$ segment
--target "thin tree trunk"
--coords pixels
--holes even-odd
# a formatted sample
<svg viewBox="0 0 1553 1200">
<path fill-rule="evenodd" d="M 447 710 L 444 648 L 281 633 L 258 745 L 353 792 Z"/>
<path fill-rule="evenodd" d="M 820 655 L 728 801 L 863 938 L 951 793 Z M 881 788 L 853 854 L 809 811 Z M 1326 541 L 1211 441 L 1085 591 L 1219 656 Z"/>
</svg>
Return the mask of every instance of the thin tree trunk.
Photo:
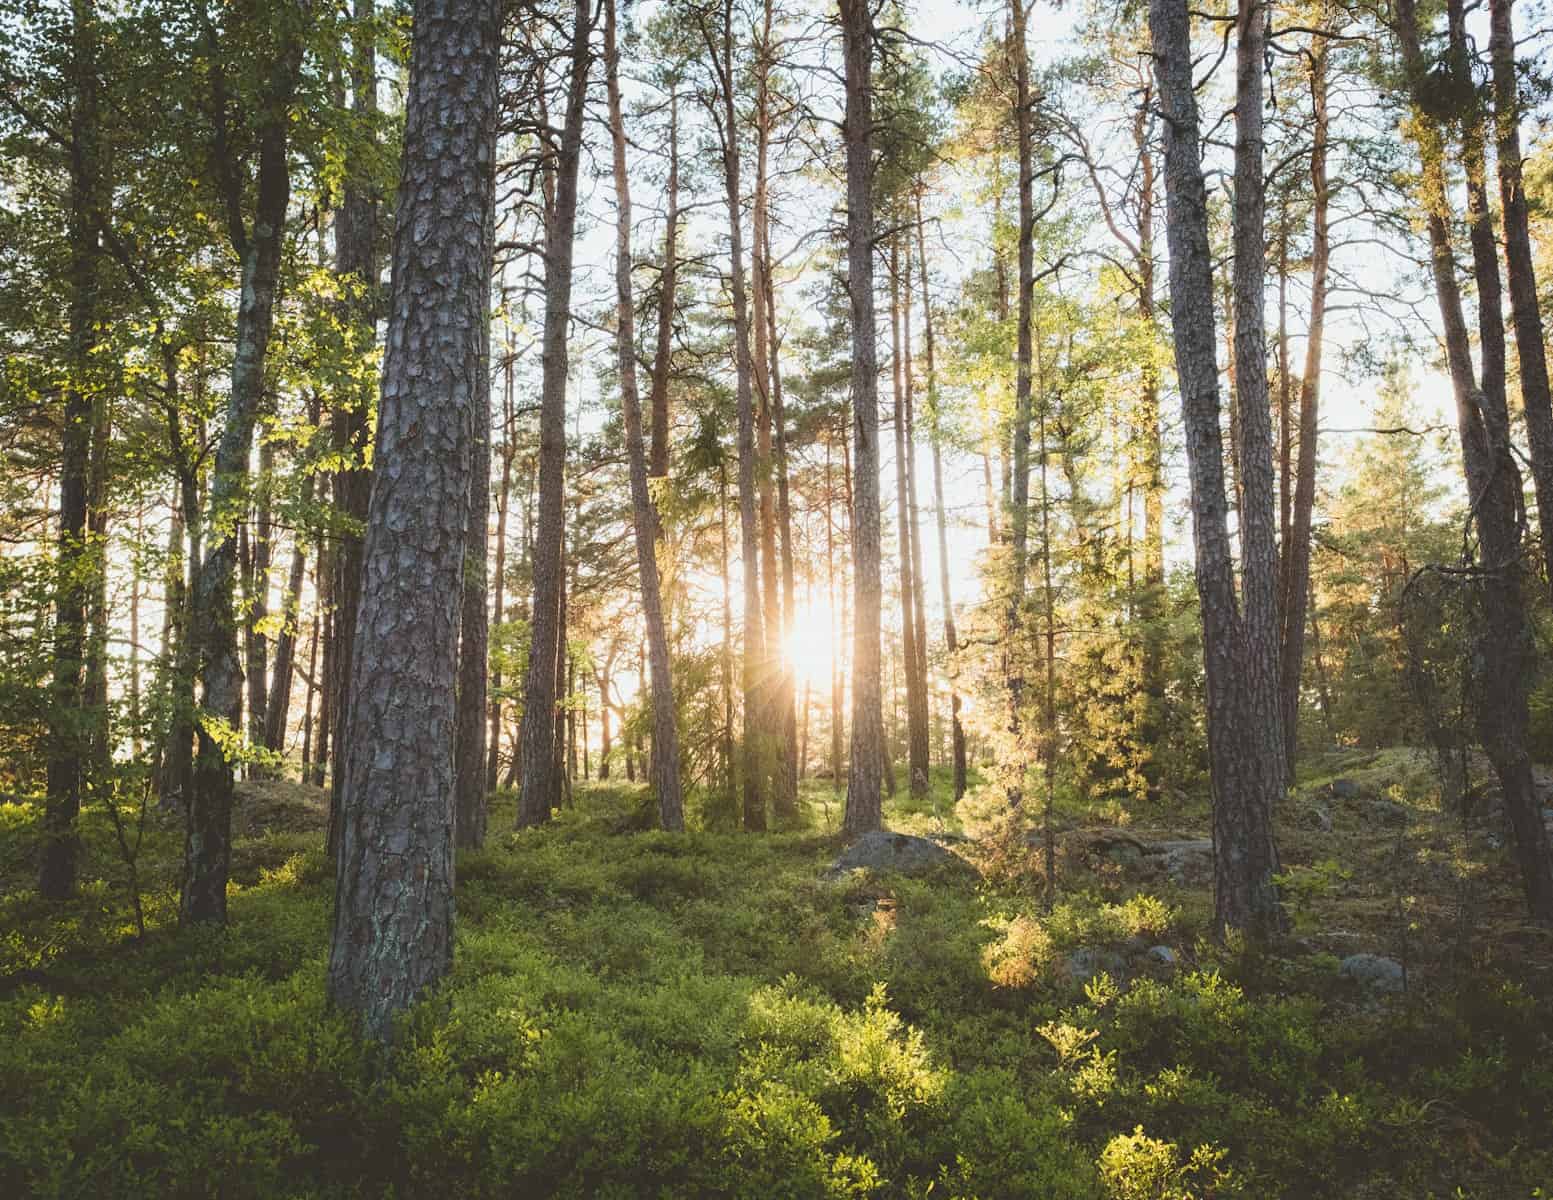
<svg viewBox="0 0 1553 1200">
<path fill-rule="evenodd" d="M 872 193 L 872 78 L 873 32 L 869 0 L 840 0 L 846 80 L 844 136 L 846 156 L 848 276 L 852 344 L 851 387 L 857 472 L 853 500 L 853 714 L 848 788 L 843 826 L 846 833 L 855 836 L 881 827 L 881 776 L 884 756 L 880 672 L 881 559 L 876 329 L 872 248 L 874 236 Z"/>
<path fill-rule="evenodd" d="M 540 428 L 538 525 L 533 542 L 533 601 L 531 646 L 520 735 L 522 780 L 516 824 L 520 827 L 545 823 L 562 798 L 563 779 L 555 764 L 557 676 L 564 649 L 562 599 L 564 587 L 562 555 L 566 444 L 565 421 L 569 329 L 578 182 L 589 70 L 592 62 L 589 0 L 576 0 L 565 120 L 555 172 L 556 198 L 545 237 L 545 307 Z"/>
<path fill-rule="evenodd" d="M 703 36 L 718 76 L 720 111 L 715 114 L 721 146 L 730 238 L 730 287 L 733 309 L 736 368 L 736 401 L 738 417 L 738 478 L 743 586 L 744 659 L 743 667 L 744 729 L 743 760 L 743 823 L 745 830 L 764 830 L 774 750 L 768 728 L 769 683 L 764 677 L 767 654 L 767 639 L 762 610 L 761 573 L 761 545 L 756 507 L 756 420 L 752 377 L 755 370 L 750 343 L 751 326 L 744 277 L 738 130 L 734 92 L 732 2 L 724 0 L 720 32 L 715 36 L 703 26 Z"/>
<path fill-rule="evenodd" d="M 345 463 L 332 477 L 335 506 L 350 522 L 331 547 L 324 663 L 325 690 L 320 702 L 316 776 L 321 784 L 331 743 L 337 759 L 347 740 L 344 723 L 352 706 L 350 692 L 362 581 L 363 535 L 372 487 L 372 470 L 367 466 L 377 382 L 346 382 L 334 399 L 330 423 L 335 449 Z M 353 11 L 351 78 L 353 110 L 360 115 L 363 128 L 347 147 L 342 202 L 335 219 L 336 273 L 342 284 L 341 317 L 352 353 L 363 356 L 376 346 L 379 276 L 377 245 L 379 205 L 370 183 L 376 147 L 369 141 L 377 107 L 375 0 L 355 0 Z M 327 849 L 333 858 L 338 852 L 344 772 L 335 768 L 330 781 L 330 821 Z"/>
<path fill-rule="evenodd" d="M 1305 359 L 1299 393 L 1298 451 L 1290 526 L 1281 561 L 1282 627 L 1281 676 L 1287 782 L 1291 787 L 1298 742 L 1299 695 L 1303 663 L 1307 605 L 1309 600 L 1313 510 L 1315 499 L 1319 406 L 1330 246 L 1327 159 L 1328 133 L 1327 45 L 1325 37 L 1316 36 L 1308 63 L 1312 109 L 1312 148 L 1310 166 L 1313 203 L 1313 230 L 1311 255 L 1312 293 Z"/>
<path fill-rule="evenodd" d="M 964 795 L 967 784 L 967 751 L 965 733 L 960 715 L 962 703 L 957 687 L 957 670 L 955 658 L 959 648 L 952 601 L 947 540 L 947 524 L 941 447 L 940 402 L 937 386 L 933 316 L 927 262 L 922 204 L 922 189 L 920 182 L 916 192 L 917 237 L 924 320 L 929 432 L 933 461 L 934 506 L 939 553 L 939 570 L 946 650 L 949 662 L 952 742 L 953 795 L 956 802 Z"/>
<path fill-rule="evenodd" d="M 904 271 L 902 285 L 902 330 L 905 488 L 907 523 L 903 536 L 909 535 L 911 550 L 910 566 L 912 590 L 913 652 L 908 658 L 907 669 L 914 683 L 916 708 L 910 715 L 910 756 L 914 778 L 920 775 L 924 796 L 930 786 L 930 694 L 927 670 L 927 644 L 924 575 L 920 515 L 917 494 L 914 424 L 914 389 L 912 338 L 911 239 L 908 232 L 905 236 Z"/>
<path fill-rule="evenodd" d="M 669 386 L 672 363 L 673 321 L 677 306 L 679 211 L 679 148 L 678 89 L 670 94 L 669 166 L 666 196 L 666 221 L 664 243 L 664 257 L 659 287 L 656 341 L 650 387 L 650 434 L 649 477 L 667 477 L 669 461 Z"/>
<path fill-rule="evenodd" d="M 909 502 L 905 404 L 904 398 L 906 363 L 902 340 L 901 269 L 898 238 L 891 240 L 889 255 L 892 356 L 893 426 L 895 447 L 896 509 L 899 550 L 902 654 L 905 660 L 908 738 L 908 789 L 913 799 L 926 799 L 929 787 L 925 696 L 920 695 L 915 665 L 917 656 L 916 581 L 918 572 L 914 569 Z"/>
<path fill-rule="evenodd" d="M 417 6 L 395 231 L 393 283 L 375 462 L 377 478 L 369 507 L 347 739 L 341 756 L 343 821 L 328 979 L 329 1000 L 357 1018 L 368 1036 L 382 1041 L 393 1035 L 395 1018 L 450 970 L 453 951 L 453 748 L 459 621 L 468 519 L 474 407 L 484 363 L 488 317 L 500 22 L 493 0 L 425 0 Z"/>
<path fill-rule="evenodd" d="M 493 575 L 494 597 L 490 619 L 499 625 L 505 621 L 505 584 L 507 527 L 511 498 L 511 480 L 515 451 L 513 379 L 513 344 L 509 333 L 504 373 L 502 466 L 498 502 L 495 560 Z M 503 677 L 499 656 L 492 665 L 489 728 L 487 737 L 486 790 L 493 791 L 497 788 L 503 712 L 501 696 Z"/>
<path fill-rule="evenodd" d="M 490 306 L 487 299 L 480 329 L 480 354 L 473 395 L 471 467 L 468 479 L 469 500 L 461 601 L 454 745 L 454 839 L 458 848 L 477 849 L 484 845 L 488 818 L 486 795 L 488 716 L 487 696 L 489 659 L 488 573 L 490 489 Z M 494 225 L 487 238 L 494 245 Z"/>
<path fill-rule="evenodd" d="M 650 496 L 637 382 L 630 228 L 631 212 L 624 126 L 618 75 L 615 0 L 604 0 L 606 66 L 616 202 L 617 353 L 643 614 L 651 663 L 653 724 L 652 785 L 658 800 L 660 825 L 666 830 L 683 831 L 684 822 L 675 703 L 666 626 L 662 607 L 656 549 L 657 516 Z"/>
<path fill-rule="evenodd" d="M 281 42 L 266 85 L 258 153 L 257 205 L 251 229 L 242 228 L 240 186 L 233 181 L 228 188 L 231 239 L 241 261 L 241 288 L 225 426 L 216 452 L 209 502 L 211 514 L 231 514 L 246 490 L 253 431 L 263 392 L 263 370 L 270 337 L 290 190 L 287 144 L 290 106 L 300 73 L 301 31 L 294 27 Z M 225 923 L 230 856 L 233 764 L 224 747 L 226 738 L 241 737 L 242 678 L 233 592 L 237 543 L 228 525 L 218 523 L 192 589 L 190 636 L 202 689 L 186 834 L 181 916 L 185 923 Z"/>
</svg>

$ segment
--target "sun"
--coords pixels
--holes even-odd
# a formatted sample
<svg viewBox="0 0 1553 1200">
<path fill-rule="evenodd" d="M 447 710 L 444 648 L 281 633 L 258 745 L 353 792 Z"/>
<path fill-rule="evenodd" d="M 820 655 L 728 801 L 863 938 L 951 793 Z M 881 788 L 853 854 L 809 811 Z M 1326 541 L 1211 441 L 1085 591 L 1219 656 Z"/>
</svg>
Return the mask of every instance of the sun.
<svg viewBox="0 0 1553 1200">
<path fill-rule="evenodd" d="M 798 680 L 813 683 L 829 681 L 835 658 L 835 625 L 832 612 L 825 607 L 810 607 L 796 612 L 794 622 L 783 643 L 784 656 Z"/>
</svg>

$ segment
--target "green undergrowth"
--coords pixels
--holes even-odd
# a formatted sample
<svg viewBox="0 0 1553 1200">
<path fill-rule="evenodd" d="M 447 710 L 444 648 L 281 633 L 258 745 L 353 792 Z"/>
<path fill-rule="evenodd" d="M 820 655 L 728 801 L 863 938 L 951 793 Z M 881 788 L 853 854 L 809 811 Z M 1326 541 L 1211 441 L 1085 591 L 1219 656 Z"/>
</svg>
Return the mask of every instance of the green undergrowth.
<svg viewBox="0 0 1553 1200">
<path fill-rule="evenodd" d="M 1531 1197 L 1553 1177 L 1553 1047 L 1546 996 L 1501 972 L 1482 972 L 1380 1003 L 1344 987 L 1328 954 L 1283 958 L 1217 949 L 1206 940 L 1202 894 L 1073 871 L 1045 913 L 1038 880 L 1013 870 L 820 882 L 838 847 L 813 784 L 804 790 L 808 829 L 762 836 L 700 830 L 676 837 L 643 829 L 641 790 L 586 786 L 550 829 L 512 834 L 510 798 L 497 800 L 489 847 L 458 859 L 458 946 L 453 977 L 406 1020 L 391 1060 L 365 1048 L 323 998 L 333 876 L 316 833 L 287 824 L 238 843 L 228 932 L 180 934 L 173 925 L 176 831 L 154 828 L 143 851 L 150 933 L 133 941 L 108 845 L 87 812 L 88 860 L 103 876 L 65 911 L 39 907 L 16 858 L 2 862 L 7 956 L 0 1009 L 0 1196 L 1026 1197 L 1080 1200 L 1181 1200 L 1188 1197 Z M 1079 947 L 1124 957 L 1154 943 L 1173 947 L 1179 963 L 1079 981 L 1068 958 Z M 5 832 L 25 842 L 36 812 L 11 805 Z M 890 810 L 900 828 L 933 818 L 908 802 Z"/>
</svg>

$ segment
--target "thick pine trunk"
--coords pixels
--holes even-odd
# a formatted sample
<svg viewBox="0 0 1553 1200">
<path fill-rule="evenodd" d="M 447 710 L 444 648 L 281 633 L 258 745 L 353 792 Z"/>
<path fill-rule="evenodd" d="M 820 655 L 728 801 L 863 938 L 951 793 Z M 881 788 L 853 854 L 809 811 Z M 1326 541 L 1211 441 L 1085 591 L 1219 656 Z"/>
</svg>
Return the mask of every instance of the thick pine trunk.
<svg viewBox="0 0 1553 1200">
<path fill-rule="evenodd" d="M 532 636 L 519 741 L 521 781 L 517 822 L 519 828 L 545 823 L 563 798 L 564 772 L 557 769 L 558 671 L 564 649 L 562 622 L 564 507 L 566 442 L 565 417 L 568 347 L 578 186 L 588 75 L 592 60 L 590 4 L 576 0 L 566 110 L 554 175 L 555 199 L 545 236 L 545 311 L 542 347 L 538 520 L 533 538 L 532 561 L 533 587 Z"/>
<path fill-rule="evenodd" d="M 453 954 L 453 736 L 459 621 L 468 519 L 474 407 L 480 384 L 488 309 L 499 49 L 499 9 L 492 0 L 424 0 L 417 5 L 394 243 L 394 261 L 373 489 L 368 517 L 347 741 L 341 748 L 343 820 L 328 982 L 331 1002 L 356 1016 L 370 1038 L 390 1039 L 395 1017 L 448 972 Z"/>
<path fill-rule="evenodd" d="M 873 32 L 869 0 L 840 0 L 846 87 L 843 133 L 846 157 L 847 238 L 852 351 L 851 385 L 856 462 L 852 525 L 854 577 L 853 636 L 853 711 L 849 777 L 844 819 L 845 833 L 854 836 L 881 827 L 881 779 L 884 763 L 880 658 L 881 576 L 881 534 L 876 334 L 873 253 L 874 226 L 872 198 L 872 79 Z"/>
<path fill-rule="evenodd" d="M 662 607 L 656 551 L 657 520 L 649 490 L 640 401 L 637 384 L 630 228 L 631 214 L 624 125 L 618 77 L 615 0 L 604 0 L 606 69 L 616 203 L 617 352 L 642 606 L 651 666 L 651 701 L 653 716 L 652 785 L 658 801 L 660 823 L 665 830 L 683 831 L 684 822 L 675 703 L 666 626 Z"/>
</svg>

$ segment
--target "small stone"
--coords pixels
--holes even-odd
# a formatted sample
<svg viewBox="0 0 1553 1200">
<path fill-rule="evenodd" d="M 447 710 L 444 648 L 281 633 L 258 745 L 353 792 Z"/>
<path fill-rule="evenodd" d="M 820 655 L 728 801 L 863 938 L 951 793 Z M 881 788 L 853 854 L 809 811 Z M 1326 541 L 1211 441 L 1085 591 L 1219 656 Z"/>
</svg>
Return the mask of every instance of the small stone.
<svg viewBox="0 0 1553 1200">
<path fill-rule="evenodd" d="M 1394 801 L 1383 799 L 1372 799 L 1367 801 L 1364 810 L 1367 816 L 1377 824 L 1393 827 L 1402 827 L 1409 823 L 1409 812 L 1406 807 Z"/>
<path fill-rule="evenodd" d="M 1147 958 L 1153 963 L 1165 966 L 1174 966 L 1177 962 L 1177 957 L 1175 953 L 1170 947 L 1163 945 L 1155 945 L 1147 951 Z"/>
<path fill-rule="evenodd" d="M 1405 973 L 1402 965 L 1393 959 L 1368 953 L 1358 953 L 1343 959 L 1339 967 L 1341 976 L 1354 980 L 1369 991 L 1381 993 L 1398 993 L 1405 989 Z"/>
<path fill-rule="evenodd" d="M 1300 811 L 1300 823 L 1303 827 L 1317 830 L 1324 833 L 1330 833 L 1334 827 L 1333 818 L 1329 809 L 1324 804 L 1314 803 Z"/>
<path fill-rule="evenodd" d="M 1329 787 L 1330 792 L 1335 798 L 1343 800 L 1353 800 L 1360 797 L 1362 789 L 1356 781 L 1346 778 L 1341 778 L 1332 781 Z"/>
<path fill-rule="evenodd" d="M 1065 959 L 1065 967 L 1070 978 L 1076 983 L 1085 984 L 1103 973 L 1118 981 L 1122 980 L 1126 965 L 1120 956 L 1111 951 L 1082 947 L 1069 953 Z"/>
</svg>

